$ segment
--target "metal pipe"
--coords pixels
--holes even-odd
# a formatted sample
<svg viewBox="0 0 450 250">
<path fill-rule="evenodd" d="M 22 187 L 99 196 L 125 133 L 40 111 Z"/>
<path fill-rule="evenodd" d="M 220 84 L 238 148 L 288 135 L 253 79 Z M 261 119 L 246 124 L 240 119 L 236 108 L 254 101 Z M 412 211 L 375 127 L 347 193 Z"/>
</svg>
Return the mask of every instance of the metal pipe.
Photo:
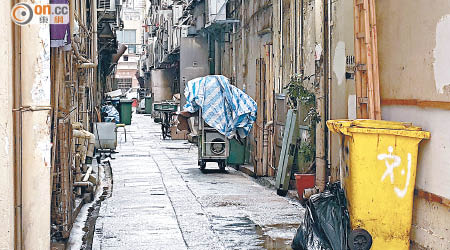
<svg viewBox="0 0 450 250">
<path fill-rule="evenodd" d="M 71 40 L 72 42 L 74 37 L 75 19 L 75 0 L 69 0 L 69 12 L 70 28 L 70 32 Z"/>
<path fill-rule="evenodd" d="M 14 181 L 14 249 L 19 250 L 23 250 L 23 226 L 22 203 L 23 198 L 22 187 L 22 183 L 23 179 L 22 175 L 23 171 L 22 164 L 22 112 L 13 112 L 13 133 L 14 137 L 13 141 L 14 159 L 13 161 Z M 12 83 L 13 91 L 13 107 L 16 108 L 22 107 L 22 98 L 21 71 L 20 67 L 21 63 L 21 27 L 13 24 L 12 29 L 13 59 L 12 57 L 13 65 L 13 79 Z M 12 3 L 18 3 L 20 0 L 13 0 Z"/>
<path fill-rule="evenodd" d="M 325 106 L 325 100 L 324 57 L 323 53 L 324 37 L 324 1 L 328 0 L 315 0 L 315 5 L 314 9 L 315 13 L 315 37 L 316 41 L 315 58 L 315 83 L 317 87 L 316 96 L 317 113 L 321 120 L 316 125 L 316 187 L 321 193 L 325 188 L 326 179 L 325 140 L 325 122 L 326 117 Z"/>
<path fill-rule="evenodd" d="M 327 117 L 326 115 L 327 120 L 331 119 L 332 103 L 331 105 L 332 82 L 332 78 L 331 63 L 332 57 L 331 53 L 332 45 L 332 31 L 331 33 L 333 23 L 332 18 L 332 0 L 327 0 L 327 25 L 326 23 L 327 31 L 327 42 L 328 46 L 327 59 L 327 93 L 326 95 L 327 99 L 326 104 L 327 102 Z M 336 167 L 331 166 L 331 134 L 325 125 L 326 137 L 326 146 L 327 162 L 331 169 L 330 180 L 331 184 L 339 180 L 339 166 L 334 166 Z"/>
</svg>

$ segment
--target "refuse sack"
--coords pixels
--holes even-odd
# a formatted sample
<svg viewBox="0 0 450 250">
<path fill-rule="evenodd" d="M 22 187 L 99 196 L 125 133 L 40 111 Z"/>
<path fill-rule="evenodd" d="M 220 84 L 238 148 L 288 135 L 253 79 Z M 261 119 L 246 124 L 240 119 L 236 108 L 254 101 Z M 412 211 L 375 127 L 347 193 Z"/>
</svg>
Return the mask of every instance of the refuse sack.
<svg viewBox="0 0 450 250">
<path fill-rule="evenodd" d="M 101 109 L 101 111 L 104 115 L 104 118 L 105 122 L 111 122 L 120 123 L 120 117 L 119 113 L 116 108 L 112 105 L 110 104 L 106 104 L 108 105 L 104 105 Z"/>
<path fill-rule="evenodd" d="M 299 227 L 291 245 L 294 250 L 347 250 L 347 238 L 350 230 L 349 215 L 347 208 L 347 204 L 344 190 L 340 188 L 340 183 L 335 183 L 326 187 L 326 190 L 322 193 L 314 195 L 306 202 L 306 211 L 302 223 Z"/>
</svg>

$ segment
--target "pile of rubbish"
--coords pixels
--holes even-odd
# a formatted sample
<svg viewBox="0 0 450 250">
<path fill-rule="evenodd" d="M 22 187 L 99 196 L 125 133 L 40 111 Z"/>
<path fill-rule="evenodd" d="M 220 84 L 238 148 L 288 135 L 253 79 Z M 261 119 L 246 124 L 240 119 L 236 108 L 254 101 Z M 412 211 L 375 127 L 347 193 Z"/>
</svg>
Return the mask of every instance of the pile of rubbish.
<svg viewBox="0 0 450 250">
<path fill-rule="evenodd" d="M 324 192 L 312 196 L 306 203 L 306 211 L 302 223 L 298 229 L 292 244 L 292 248 L 295 250 L 348 250 L 348 245 L 347 240 L 350 230 L 349 214 L 347 208 L 347 204 L 344 190 L 340 187 L 340 183 L 335 183 L 328 186 Z"/>
<path fill-rule="evenodd" d="M 102 114 L 104 114 L 104 118 L 105 122 L 115 122 L 116 124 L 120 123 L 120 117 L 119 113 L 115 107 L 110 103 L 106 103 L 101 109 Z"/>
</svg>

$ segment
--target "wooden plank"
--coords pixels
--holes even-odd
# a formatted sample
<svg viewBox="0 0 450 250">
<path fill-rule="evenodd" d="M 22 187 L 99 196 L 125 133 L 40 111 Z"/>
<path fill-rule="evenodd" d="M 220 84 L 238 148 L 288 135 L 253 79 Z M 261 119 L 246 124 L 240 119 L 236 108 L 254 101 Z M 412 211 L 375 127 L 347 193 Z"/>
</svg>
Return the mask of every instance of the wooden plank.
<svg viewBox="0 0 450 250">
<path fill-rule="evenodd" d="M 266 118 L 266 94 L 265 96 L 266 88 L 266 66 L 264 58 L 261 58 L 261 71 L 260 92 L 261 98 L 260 98 L 261 120 L 261 131 L 259 143 L 259 149 L 260 147 L 259 155 L 262 171 L 263 176 L 267 176 L 268 174 L 267 159 L 267 155 L 264 155 L 264 142 L 268 139 L 266 138 L 267 134 L 265 132 L 265 126 L 267 121 Z M 262 159 L 266 157 L 266 160 Z"/>
<path fill-rule="evenodd" d="M 362 96 L 362 80 L 361 71 L 356 68 L 355 71 L 355 87 L 356 91 L 357 99 Z M 359 1 L 355 0 L 354 11 L 354 31 L 357 35 L 360 31 L 360 24 L 359 9 L 358 2 Z M 355 35 L 354 43 L 355 57 L 355 65 L 359 65 L 361 63 L 361 59 L 360 51 L 361 53 L 360 42 Z M 361 103 L 357 101 L 356 104 L 357 111 L 357 115 L 358 119 L 363 117 Z"/>
<path fill-rule="evenodd" d="M 446 110 L 450 110 L 450 102 L 440 101 L 431 101 L 415 99 L 382 99 L 381 102 L 382 105 L 390 106 L 394 105 L 405 106 L 417 106 L 423 108 L 433 108 Z"/>
<path fill-rule="evenodd" d="M 82 182 L 86 182 L 88 181 L 91 174 L 93 170 L 92 166 L 90 166 L 86 172 L 86 173 L 83 178 L 82 181 Z"/>
<path fill-rule="evenodd" d="M 375 0 L 369 0 L 370 5 L 370 9 L 371 31 L 371 38 L 374 58 L 373 56 L 373 72 L 374 102 L 374 109 L 375 119 L 379 120 L 383 119 L 381 117 L 380 93 L 379 84 L 379 72 L 378 55 L 377 38 L 376 17 Z"/>
<path fill-rule="evenodd" d="M 414 195 L 420 198 L 427 200 L 427 201 L 437 203 L 443 205 L 448 208 L 450 208 L 450 199 L 444 197 L 428 192 L 421 189 L 415 189 L 414 191 Z"/>
<path fill-rule="evenodd" d="M 272 53 L 272 45 L 268 44 L 265 47 L 265 59 L 267 63 L 266 78 L 267 83 L 266 94 L 266 112 L 267 122 L 272 124 L 268 130 L 268 139 L 267 137 L 268 145 L 268 149 L 266 154 L 268 167 L 268 176 L 274 176 L 275 173 L 274 168 L 274 138 L 274 124 L 273 126 L 274 118 L 274 87 L 273 80 Z"/>
</svg>

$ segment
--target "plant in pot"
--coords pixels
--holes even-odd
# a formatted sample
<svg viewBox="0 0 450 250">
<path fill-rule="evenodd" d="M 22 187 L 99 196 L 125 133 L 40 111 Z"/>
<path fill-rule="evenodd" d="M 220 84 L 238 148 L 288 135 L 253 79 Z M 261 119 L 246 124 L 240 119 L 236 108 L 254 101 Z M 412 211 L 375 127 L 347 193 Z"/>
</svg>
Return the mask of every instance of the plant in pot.
<svg viewBox="0 0 450 250">
<path fill-rule="evenodd" d="M 286 88 L 289 99 L 288 104 L 291 109 L 297 109 L 299 116 L 299 134 L 296 146 L 296 155 L 292 169 L 296 180 L 296 185 L 299 199 L 303 201 L 303 192 L 305 189 L 314 187 L 315 183 L 315 157 L 315 128 L 320 119 L 316 109 L 316 98 L 315 91 L 316 87 L 312 82 L 314 75 L 308 76 L 306 77 L 301 74 L 297 74 L 292 76 L 290 81 Z"/>
</svg>

